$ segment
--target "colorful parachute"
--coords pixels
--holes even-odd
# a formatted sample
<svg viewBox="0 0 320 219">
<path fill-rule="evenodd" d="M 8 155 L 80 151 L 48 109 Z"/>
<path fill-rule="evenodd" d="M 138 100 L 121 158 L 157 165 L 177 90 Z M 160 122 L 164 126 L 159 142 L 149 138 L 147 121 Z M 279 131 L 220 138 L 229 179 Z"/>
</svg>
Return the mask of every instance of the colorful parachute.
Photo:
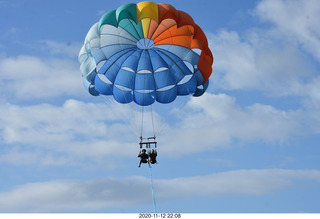
<svg viewBox="0 0 320 219">
<path fill-rule="evenodd" d="M 114 99 L 121 103 L 128 103 L 133 101 L 140 106 L 147 106 L 152 104 L 156 101 L 160 103 L 169 103 L 173 101 L 180 95 L 186 95 L 201 96 L 207 88 L 212 71 L 213 57 L 208 45 L 207 38 L 201 29 L 186 12 L 180 11 L 168 4 L 157 4 L 149 1 L 145 1 L 137 4 L 124 4 L 117 9 L 109 11 L 102 16 L 99 22 L 93 25 L 86 36 L 84 44 L 79 54 L 80 69 L 82 73 L 84 83 L 91 95 L 113 95 Z"/>
</svg>

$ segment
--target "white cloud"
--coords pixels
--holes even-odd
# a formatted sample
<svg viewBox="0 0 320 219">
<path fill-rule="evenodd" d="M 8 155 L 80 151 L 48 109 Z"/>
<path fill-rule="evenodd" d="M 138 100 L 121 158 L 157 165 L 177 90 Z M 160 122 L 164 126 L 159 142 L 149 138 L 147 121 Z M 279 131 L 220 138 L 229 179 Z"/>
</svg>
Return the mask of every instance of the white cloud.
<svg viewBox="0 0 320 219">
<path fill-rule="evenodd" d="M 263 0 L 257 5 L 252 14 L 256 18 L 273 24 L 266 28 L 251 28 L 240 34 L 234 31 L 221 30 L 216 34 L 208 36 L 215 59 L 214 66 L 214 71 L 211 81 L 214 87 L 229 90 L 257 90 L 269 96 L 278 97 L 286 96 L 303 97 L 307 97 L 310 104 L 319 107 L 319 95 L 320 91 L 319 84 L 318 66 L 320 59 L 320 26 L 317 24 L 320 19 L 320 5 L 317 0 L 304 1 L 302 0 Z M 315 59 L 310 58 L 312 55 Z"/>
<path fill-rule="evenodd" d="M 32 183 L 19 186 L 9 191 L 0 193 L 0 212 L 53 212 L 92 211 L 101 209 L 118 208 L 124 208 L 134 206 L 138 206 L 152 203 L 149 179 L 143 177 L 131 176 L 133 177 L 119 178 L 111 177 L 99 179 L 87 180 L 72 180 Z M 296 181 L 306 180 L 313 181 L 320 184 L 320 171 L 316 170 L 295 170 L 273 169 L 256 170 L 237 170 L 201 176 L 167 179 L 162 179 L 154 180 L 154 189 L 158 203 L 181 198 L 213 197 L 224 195 L 258 195 L 269 194 L 275 191 L 294 186 L 301 186 L 301 184 L 295 185 Z"/>
<path fill-rule="evenodd" d="M 82 43 L 74 42 L 67 42 L 61 43 L 63 42 L 58 42 L 50 40 L 45 40 L 41 41 L 41 43 L 42 47 L 40 48 L 44 51 L 48 51 L 51 55 L 65 55 L 69 57 L 78 57 L 79 52 L 82 46 Z"/>
<path fill-rule="evenodd" d="M 36 164 L 51 165 L 41 157 L 51 158 L 63 154 L 60 158 L 60 163 L 69 165 L 86 158 L 93 159 L 100 157 L 108 158 L 118 154 L 118 149 L 121 148 L 122 156 L 135 156 L 138 149 L 138 140 L 134 135 L 132 128 L 121 121 L 125 120 L 129 123 L 134 121 L 126 116 L 133 114 L 133 110 L 129 108 L 122 109 L 112 100 L 112 104 L 86 103 L 75 100 L 67 100 L 61 107 L 48 104 L 42 104 L 30 106 L 19 106 L 4 102 L 0 107 L 0 142 L 6 146 L 0 158 L 0 162 L 7 162 L 15 164 Z M 157 127 L 166 126 L 157 140 L 161 146 L 161 156 L 173 156 L 172 151 L 180 151 L 176 155 L 182 155 L 215 149 L 221 147 L 228 147 L 235 138 L 241 141 L 261 141 L 269 143 L 283 142 L 306 133 L 317 133 L 320 120 L 315 120 L 312 115 L 301 110 L 293 111 L 282 111 L 268 105 L 256 104 L 248 106 L 239 106 L 234 98 L 224 94 L 211 94 L 207 93 L 200 98 L 191 98 L 190 102 L 180 111 L 175 114 L 176 118 L 168 123 L 162 123 Z M 18 162 L 14 158 L 26 157 Z M 32 153 L 23 148 L 31 148 Z M 148 121 L 146 113 L 143 120 Z M 73 161 L 67 162 L 67 157 Z M 309 126 L 311 120 L 313 125 Z"/>
<path fill-rule="evenodd" d="M 0 92 L 9 96 L 24 100 L 32 100 L 36 98 L 51 98 L 59 96 L 73 95 L 77 95 L 82 92 L 85 93 L 83 86 L 78 64 L 74 60 L 49 58 L 50 59 L 22 55 L 17 57 L 5 57 L 0 60 L 0 70 L 1 74 L 0 85 Z"/>
<path fill-rule="evenodd" d="M 303 45 L 304 48 L 312 54 L 320 61 L 320 28 L 319 24 L 320 16 L 320 6 L 319 1 L 315 0 L 310 0 L 306 1 L 302 0 L 264 0 L 259 3 L 255 9 L 255 14 L 264 21 L 270 22 L 274 25 L 276 29 L 273 33 L 280 35 L 280 37 L 286 38 L 290 41 L 297 42 Z"/>
<path fill-rule="evenodd" d="M 56 106 L 48 104 L 41 104 L 29 106 L 19 106 L 4 102 L 0 107 L 0 141 L 3 146 L 0 158 L 0 162 L 4 162 L 19 165 L 35 164 L 46 165 L 69 165 L 80 161 L 85 158 L 109 157 L 117 154 L 120 147 L 122 151 L 122 156 L 129 156 L 136 155 L 136 151 L 137 147 L 132 147 L 132 144 L 137 144 L 138 141 L 130 134 L 130 128 L 122 123 L 121 113 L 116 115 L 114 112 L 121 112 L 119 105 L 113 105 L 89 103 L 73 100 L 68 100 L 61 106 Z M 48 162 L 55 158 L 58 162 Z"/>
<path fill-rule="evenodd" d="M 209 150 L 212 150 L 219 147 L 225 147 L 229 146 L 233 139 L 238 139 L 245 142 L 251 141 L 276 142 L 284 142 L 293 137 L 304 134 L 303 130 L 312 132 L 316 131 L 305 127 L 304 120 L 309 118 L 309 114 L 302 111 L 282 111 L 268 105 L 256 104 L 242 107 L 237 104 L 235 98 L 222 94 L 215 95 L 207 93 L 200 98 L 192 98 L 188 105 L 181 113 L 181 121 L 173 127 L 168 128 L 166 135 L 162 138 L 167 139 L 163 144 L 162 149 L 170 155 L 170 151 L 178 151 L 180 155 Z"/>
<path fill-rule="evenodd" d="M 256 86 L 257 78 L 258 74 L 254 64 L 255 55 L 256 56 L 254 48 L 246 42 L 242 42 L 238 33 L 234 31 L 230 32 L 223 30 L 217 35 L 209 35 L 209 40 L 213 42 L 211 44 L 213 48 L 212 49 L 215 58 L 214 65 L 214 71 L 212 77 L 212 81 L 214 85 L 220 87 L 228 89 L 229 88 L 233 89 L 246 88 L 251 88 Z M 224 73 L 223 75 L 220 73 Z"/>
<path fill-rule="evenodd" d="M 284 45 L 280 45 L 272 38 L 266 39 L 263 33 L 253 32 L 246 36 L 246 38 L 242 38 L 237 32 L 222 30 L 218 34 L 209 36 L 209 40 L 214 42 L 212 49 L 215 57 L 214 69 L 215 71 L 211 80 L 213 87 L 216 87 L 228 90 L 258 90 L 269 96 L 307 96 L 312 97 L 310 87 L 314 83 L 320 79 L 316 74 L 316 68 L 312 62 L 295 47 L 289 44 Z"/>
</svg>

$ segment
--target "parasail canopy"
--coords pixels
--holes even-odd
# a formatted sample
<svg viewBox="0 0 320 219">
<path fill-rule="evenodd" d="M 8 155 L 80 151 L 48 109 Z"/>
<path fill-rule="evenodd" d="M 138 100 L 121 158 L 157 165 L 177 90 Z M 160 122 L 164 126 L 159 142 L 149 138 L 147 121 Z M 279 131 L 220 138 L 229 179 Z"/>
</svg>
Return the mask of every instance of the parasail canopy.
<svg viewBox="0 0 320 219">
<path fill-rule="evenodd" d="M 117 9 L 109 11 L 102 16 L 99 22 L 93 25 L 86 36 L 84 44 L 79 54 L 80 69 L 82 73 L 83 81 L 90 94 L 95 95 L 113 95 L 114 99 L 121 103 L 129 103 L 133 101 L 140 106 L 147 106 L 156 102 L 163 103 L 169 103 L 175 100 L 178 96 L 187 95 L 200 96 L 206 91 L 212 71 L 213 57 L 208 45 L 207 38 L 201 29 L 187 13 L 176 9 L 168 4 L 159 4 L 149 1 L 145 1 L 137 4 L 124 4 Z"/>
</svg>

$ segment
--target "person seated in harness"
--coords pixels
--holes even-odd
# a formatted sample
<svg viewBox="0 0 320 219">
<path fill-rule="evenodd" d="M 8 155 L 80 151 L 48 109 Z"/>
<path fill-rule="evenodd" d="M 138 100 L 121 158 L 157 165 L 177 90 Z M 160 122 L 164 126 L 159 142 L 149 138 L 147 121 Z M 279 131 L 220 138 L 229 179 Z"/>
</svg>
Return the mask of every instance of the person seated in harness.
<svg viewBox="0 0 320 219">
<path fill-rule="evenodd" d="M 139 152 L 138 157 L 140 157 L 139 168 L 141 165 L 141 163 L 148 163 L 149 167 L 151 167 L 150 164 L 149 157 L 147 153 L 146 155 L 146 150 L 144 149 L 142 149 L 142 154 L 141 151 Z"/>
<path fill-rule="evenodd" d="M 152 164 L 156 164 L 154 163 L 158 164 L 157 160 L 156 159 L 157 155 L 157 151 L 153 149 L 152 150 L 150 154 L 149 152 L 150 162 Z"/>
</svg>

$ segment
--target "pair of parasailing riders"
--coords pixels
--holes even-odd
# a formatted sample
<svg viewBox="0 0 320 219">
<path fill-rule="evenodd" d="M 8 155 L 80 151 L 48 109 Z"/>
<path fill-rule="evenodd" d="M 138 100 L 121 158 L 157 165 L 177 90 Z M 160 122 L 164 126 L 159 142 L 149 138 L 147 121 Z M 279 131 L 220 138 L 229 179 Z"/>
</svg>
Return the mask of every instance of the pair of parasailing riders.
<svg viewBox="0 0 320 219">
<path fill-rule="evenodd" d="M 147 149 L 141 149 L 143 150 L 139 152 L 138 157 L 140 157 L 139 168 L 141 165 L 141 163 L 148 163 L 148 164 L 151 169 L 150 163 L 153 164 L 158 164 L 157 160 L 156 159 L 157 155 L 157 151 L 153 149 L 152 149 L 151 153 L 150 150 L 147 155 L 146 150 Z"/>
<path fill-rule="evenodd" d="M 151 169 L 150 163 L 153 164 L 158 164 L 157 159 L 156 161 L 157 153 L 157 149 L 156 151 L 157 146 L 157 142 L 155 141 L 156 137 L 142 138 L 142 136 L 140 136 L 140 142 L 139 144 L 141 149 L 137 157 L 140 158 L 139 166 L 137 167 L 141 167 L 141 163 L 148 163 L 148 164 Z M 148 148 L 148 153 L 146 153 L 147 151 Z M 154 149 L 150 149 L 154 147 Z M 145 146 L 146 149 L 144 149 Z"/>
</svg>

